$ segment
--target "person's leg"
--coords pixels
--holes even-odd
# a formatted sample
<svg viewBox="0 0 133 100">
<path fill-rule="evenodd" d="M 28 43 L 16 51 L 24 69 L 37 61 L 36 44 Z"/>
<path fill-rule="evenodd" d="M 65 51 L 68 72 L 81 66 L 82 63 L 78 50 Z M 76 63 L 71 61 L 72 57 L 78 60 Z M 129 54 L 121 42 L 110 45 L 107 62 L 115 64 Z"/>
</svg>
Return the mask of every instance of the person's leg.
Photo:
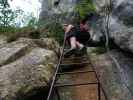
<svg viewBox="0 0 133 100">
<path fill-rule="evenodd" d="M 70 43 L 71 49 L 76 48 L 77 44 L 76 45 L 77 40 L 76 42 L 76 37 L 71 37 L 70 39 Z"/>
<path fill-rule="evenodd" d="M 85 47 L 84 46 L 81 40 L 82 40 L 83 37 L 82 36 L 81 32 L 79 33 L 80 32 L 76 33 L 76 42 L 77 48 L 81 49 L 81 48 Z"/>
<path fill-rule="evenodd" d="M 77 42 L 77 47 L 78 47 L 80 52 L 82 52 L 82 54 L 85 54 L 86 50 L 86 46 L 80 41 L 81 42 L 77 41 L 76 44 Z"/>
<path fill-rule="evenodd" d="M 83 44 L 78 41 L 76 41 L 76 44 L 78 48 L 83 48 L 85 46 Z"/>
<path fill-rule="evenodd" d="M 72 55 L 72 53 L 73 55 L 76 50 L 76 37 L 72 36 L 74 37 L 70 37 L 69 41 L 71 48 L 67 51 L 64 53 L 64 57 L 68 57 Z"/>
<path fill-rule="evenodd" d="M 76 54 L 76 56 L 82 56 L 86 54 L 86 47 L 83 45 L 85 44 L 83 44 L 78 41 L 76 42 L 78 49 L 78 50 Z"/>
</svg>

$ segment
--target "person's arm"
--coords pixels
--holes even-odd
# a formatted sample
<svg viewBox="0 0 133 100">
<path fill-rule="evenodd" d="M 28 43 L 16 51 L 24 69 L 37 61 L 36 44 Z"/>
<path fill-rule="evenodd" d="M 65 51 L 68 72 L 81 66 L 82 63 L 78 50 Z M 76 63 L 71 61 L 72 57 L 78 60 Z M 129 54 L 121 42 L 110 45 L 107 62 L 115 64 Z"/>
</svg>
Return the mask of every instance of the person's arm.
<svg viewBox="0 0 133 100">
<path fill-rule="evenodd" d="M 66 30 L 65 33 L 68 33 L 74 26 L 70 24 L 71 25 L 68 25 Z"/>
<path fill-rule="evenodd" d="M 92 28 L 88 31 L 90 34 L 90 38 L 93 38 L 94 34 L 94 32 Z"/>
</svg>

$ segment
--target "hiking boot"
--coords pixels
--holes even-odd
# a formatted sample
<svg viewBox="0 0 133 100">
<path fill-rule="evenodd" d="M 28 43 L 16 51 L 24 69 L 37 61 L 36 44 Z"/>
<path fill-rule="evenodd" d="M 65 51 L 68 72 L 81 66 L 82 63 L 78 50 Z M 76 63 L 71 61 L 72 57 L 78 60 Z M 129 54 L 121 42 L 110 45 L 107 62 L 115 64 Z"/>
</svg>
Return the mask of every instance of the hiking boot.
<svg viewBox="0 0 133 100">
<path fill-rule="evenodd" d="M 86 47 L 85 46 L 79 49 L 79 54 L 84 55 L 86 54 Z"/>
<path fill-rule="evenodd" d="M 72 48 L 70 49 L 64 53 L 64 57 L 67 58 L 65 57 L 69 57 L 75 53 L 76 49 L 77 48 Z"/>
</svg>

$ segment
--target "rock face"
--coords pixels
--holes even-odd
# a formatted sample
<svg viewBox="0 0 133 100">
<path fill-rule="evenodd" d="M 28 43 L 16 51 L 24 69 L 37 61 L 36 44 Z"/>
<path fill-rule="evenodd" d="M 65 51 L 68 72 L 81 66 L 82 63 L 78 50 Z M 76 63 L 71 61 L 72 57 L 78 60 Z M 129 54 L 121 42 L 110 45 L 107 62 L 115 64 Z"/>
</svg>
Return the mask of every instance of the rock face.
<svg viewBox="0 0 133 100">
<path fill-rule="evenodd" d="M 62 14 L 62 15 L 65 14 L 65 15 L 64 16 L 63 18 L 68 20 L 71 18 L 69 17 L 73 15 L 73 10 L 75 6 L 75 4 L 76 4 L 78 0 L 42 0 L 42 4 L 41 2 L 42 6 L 40 15 L 40 19 L 43 20 L 45 20 L 49 18 L 50 17 L 54 17 L 54 16 L 58 17 L 55 15 L 59 15 Z M 67 13 L 66 15 L 65 13 L 66 13 Z"/>
<path fill-rule="evenodd" d="M 110 51 L 109 53 L 105 53 L 97 55 L 96 53 L 92 53 L 93 50 L 92 49 L 88 49 L 88 52 L 93 63 L 97 71 L 103 87 L 107 95 L 108 99 L 109 100 L 132 100 L 133 98 L 133 82 L 132 77 L 133 73 L 133 69 L 132 64 L 133 66 L 132 59 L 124 55 L 120 51 L 116 50 Z"/>
<path fill-rule="evenodd" d="M 7 37 L 2 35 L 0 35 L 0 45 L 7 43 L 7 40 L 6 42 Z"/>
<path fill-rule="evenodd" d="M 133 30 L 132 25 L 133 27 L 133 21 L 132 23 L 133 15 L 133 1 L 131 0 L 111 0 L 112 6 L 112 13 L 110 17 L 110 38 L 114 39 L 114 42 L 121 48 L 126 51 L 132 52 L 133 54 L 133 33 L 132 35 Z M 63 16 L 63 20 L 70 19 L 71 20 L 72 13 L 70 12 L 73 12 L 73 8 L 75 7 L 75 4 L 81 0 L 42 0 L 42 10 L 40 15 L 40 19 L 45 20 L 47 20 L 51 15 L 53 18 L 54 14 L 57 18 L 59 14 L 67 13 L 69 14 L 65 15 L 66 19 Z M 104 13 L 104 8 L 105 6 L 110 4 L 110 0 L 93 0 L 94 3 L 98 12 L 102 14 Z M 99 31 L 97 31 L 95 37 L 98 38 L 101 37 L 100 31 L 104 28 L 101 29 L 102 24 L 97 27 L 100 29 L 95 29 Z M 103 23 L 102 21 L 99 23 Z M 99 39 L 95 39 L 97 40 Z"/>
<path fill-rule="evenodd" d="M 90 59 L 91 58 L 97 70 L 100 77 L 101 83 L 102 83 L 109 100 L 132 100 L 133 98 L 133 87 L 132 89 L 133 83 L 133 77 L 132 79 L 133 71 L 133 66 L 132 68 L 133 63 L 133 61 L 132 63 L 133 58 L 131 53 L 133 53 L 133 24 L 131 20 L 133 19 L 133 1 L 131 0 L 111 0 L 112 6 L 112 12 L 110 16 L 109 27 L 109 31 L 110 31 L 109 35 L 112 40 L 113 38 L 114 43 L 125 52 L 122 52 L 118 50 L 113 50 L 107 53 L 102 54 L 98 55 L 91 55 Z M 94 0 L 94 5 L 95 3 L 98 13 L 100 13 L 102 15 L 104 13 L 104 9 L 110 2 L 110 0 Z M 101 19 L 101 20 L 105 20 L 105 19 L 104 15 Z M 101 28 L 102 27 L 99 27 L 99 31 Z M 129 53 L 127 56 L 127 52 Z"/>
<path fill-rule="evenodd" d="M 57 63 L 57 56 L 53 48 L 58 49 L 58 45 L 59 46 L 54 40 L 42 39 L 40 40 L 47 41 L 47 43 L 43 42 L 40 43 L 40 45 L 38 45 L 38 41 L 41 41 L 38 39 L 39 40 L 34 40 L 26 38 L 22 38 L 14 42 L 3 45 L 0 49 L 0 66 L 1 64 L 0 71 L 0 98 L 2 98 L 4 100 L 31 100 L 27 98 L 32 96 L 37 95 L 38 92 L 43 90 L 48 84 L 53 73 L 55 68 L 55 64 Z M 40 47 L 41 43 L 46 46 L 41 46 Z M 43 99 L 45 97 L 45 93 L 44 95 Z M 49 46 L 50 44 L 51 46 L 51 47 Z M 48 42 L 51 41 L 53 42 Z"/>
<path fill-rule="evenodd" d="M 132 21 L 133 17 L 133 1 L 131 0 L 112 0 L 112 13 L 110 17 L 110 37 L 113 38 L 115 43 L 121 48 L 126 51 L 133 52 L 133 25 Z M 103 13 L 103 9 L 108 2 L 109 4 L 109 0 L 94 0 L 94 2 L 96 6 L 96 7 L 100 13 Z"/>
</svg>

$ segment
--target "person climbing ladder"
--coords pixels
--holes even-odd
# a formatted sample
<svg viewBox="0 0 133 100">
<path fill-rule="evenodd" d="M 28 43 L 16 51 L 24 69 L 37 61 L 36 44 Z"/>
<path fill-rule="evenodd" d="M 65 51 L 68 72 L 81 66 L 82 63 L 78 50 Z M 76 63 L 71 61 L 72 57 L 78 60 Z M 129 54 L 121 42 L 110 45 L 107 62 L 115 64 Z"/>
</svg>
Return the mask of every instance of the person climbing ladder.
<svg viewBox="0 0 133 100">
<path fill-rule="evenodd" d="M 91 14 L 86 15 L 82 20 L 81 20 L 79 25 L 77 26 L 76 27 L 70 24 L 64 24 L 63 26 L 66 36 L 66 40 L 70 46 L 70 49 L 64 53 L 64 57 L 68 57 L 75 53 L 76 50 L 82 51 L 86 49 L 85 45 L 86 43 L 90 38 L 90 29 L 88 24 L 88 20 L 94 15 Z"/>
</svg>

